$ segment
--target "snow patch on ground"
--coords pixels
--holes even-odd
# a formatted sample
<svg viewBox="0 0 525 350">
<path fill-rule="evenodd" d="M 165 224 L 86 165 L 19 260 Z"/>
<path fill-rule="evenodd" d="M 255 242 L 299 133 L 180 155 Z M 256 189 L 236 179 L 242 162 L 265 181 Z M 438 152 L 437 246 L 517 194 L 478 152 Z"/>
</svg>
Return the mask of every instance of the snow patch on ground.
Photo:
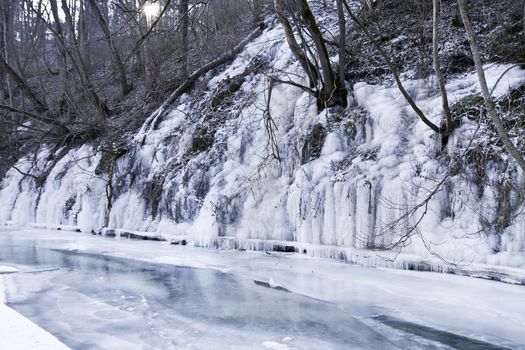
<svg viewBox="0 0 525 350">
<path fill-rule="evenodd" d="M 265 349 L 276 350 L 289 350 L 290 348 L 285 344 L 280 343 L 272 341 L 266 341 L 262 343 L 262 345 Z"/>
<path fill-rule="evenodd" d="M 2 276 L 0 275 L 0 348 L 8 350 L 65 350 L 70 349 L 49 333 L 4 304 L 5 298 L 4 281 Z M 0 273 L 7 272 L 15 272 L 19 270 L 15 268 L 1 265 L 0 268 Z"/>
<path fill-rule="evenodd" d="M 19 271 L 16 267 L 5 265 L 0 265 L 0 274 L 11 273 L 17 272 Z M 0 293 L 0 302 L 2 301 L 1 297 L 2 295 L 1 291 Z"/>
</svg>

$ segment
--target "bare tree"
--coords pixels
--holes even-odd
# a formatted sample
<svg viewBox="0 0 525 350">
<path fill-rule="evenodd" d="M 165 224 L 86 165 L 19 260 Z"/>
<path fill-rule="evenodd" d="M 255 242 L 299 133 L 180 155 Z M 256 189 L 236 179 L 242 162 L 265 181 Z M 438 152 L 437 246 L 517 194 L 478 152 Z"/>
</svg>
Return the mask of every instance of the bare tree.
<svg viewBox="0 0 525 350">
<path fill-rule="evenodd" d="M 69 92 L 69 78 L 67 57 L 66 48 L 62 45 L 58 45 L 57 50 L 59 54 L 59 61 L 57 65 L 58 69 L 59 87 L 59 94 L 64 101 L 66 100 L 65 97 Z M 56 1 L 49 1 L 50 5 L 54 27 L 46 22 L 48 25 L 53 27 L 52 31 L 56 37 L 64 37 L 64 33 L 58 11 L 58 7 Z M 32 8 L 33 12 L 36 12 L 36 14 L 39 19 L 43 19 L 42 12 L 40 8 L 36 9 Z M 28 6 L 32 6 L 29 3 Z"/>
<path fill-rule="evenodd" d="M 424 112 L 420 109 L 402 84 L 399 72 L 386 52 L 357 16 L 356 16 L 346 0 L 342 0 L 345 7 L 348 13 L 356 25 L 362 30 L 365 35 L 380 54 L 384 61 L 388 66 L 395 80 L 399 90 L 405 99 L 422 122 L 435 132 L 439 134 L 444 134 L 445 130 L 428 119 Z"/>
<path fill-rule="evenodd" d="M 17 88 L 21 90 L 31 102 L 36 112 L 41 113 L 47 113 L 48 109 L 44 101 L 39 97 L 36 94 L 31 88 L 24 78 L 23 79 L 7 61 L 0 54 L 0 67 L 2 67 L 16 84 Z"/>
<path fill-rule="evenodd" d="M 68 48 L 66 36 L 65 32 L 60 33 L 55 30 L 52 25 L 46 22 L 48 27 L 54 35 L 58 44 L 70 59 L 71 62 L 80 80 L 81 86 L 87 98 L 95 109 L 100 119 L 104 122 L 110 113 L 109 109 L 107 106 L 98 95 L 91 81 L 87 67 L 81 52 L 77 36 L 76 35 L 74 21 L 68 5 L 67 0 L 61 0 L 61 8 L 65 18 L 65 22 L 68 29 L 68 33 L 72 43 L 72 49 Z M 57 0 L 49 0 L 51 7 L 54 8 L 53 12 L 58 14 Z M 41 12 L 37 14 L 43 19 Z"/>
<path fill-rule="evenodd" d="M 176 101 L 180 96 L 191 88 L 198 79 L 213 69 L 233 59 L 248 43 L 261 34 L 262 30 L 266 27 L 263 22 L 260 26 L 253 31 L 243 40 L 228 52 L 221 56 L 209 62 L 192 73 L 182 84 L 177 87 L 161 105 L 150 119 L 149 125 L 155 124 L 157 119 L 162 117 L 164 113 L 172 103 Z"/>
<path fill-rule="evenodd" d="M 344 86 L 345 77 L 346 59 L 346 20 L 343 7 L 342 0 L 336 0 L 337 9 L 338 13 L 338 23 L 340 35 L 339 36 L 339 59 L 338 68 L 339 66 L 338 73 L 338 82 L 339 86 Z"/>
<path fill-rule="evenodd" d="M 7 1 L 2 1 L 2 12 L 3 16 L 2 21 L 2 39 L 3 49 L 0 55 L 5 62 L 6 65 L 9 65 L 10 59 L 10 51 L 12 36 L 11 30 L 12 16 L 12 5 Z M 9 77 L 9 73 L 5 80 L 8 97 L 10 106 L 13 106 L 13 90 L 11 84 L 11 80 Z"/>
<path fill-rule="evenodd" d="M 433 63 L 436 76 L 442 99 L 442 106 L 446 121 L 446 129 L 445 134 L 450 134 L 453 129 L 451 112 L 450 111 L 447 93 L 445 85 L 445 79 L 442 72 L 440 67 L 439 54 L 439 29 L 441 12 L 440 1 L 442 0 L 433 0 Z"/>
<path fill-rule="evenodd" d="M 253 1 L 252 7 L 253 5 L 253 20 L 256 25 L 262 21 L 263 19 L 263 0 L 253 0 L 252 3 Z"/>
<path fill-rule="evenodd" d="M 289 21 L 285 15 L 285 6 L 283 0 L 275 0 L 275 8 L 277 17 L 283 28 L 287 39 L 288 45 L 290 49 L 299 62 L 309 79 L 309 84 L 310 88 L 314 88 L 320 79 L 318 72 L 314 64 L 310 60 L 297 41 L 294 34 L 292 26 Z"/>
<path fill-rule="evenodd" d="M 310 8 L 306 0 L 295 0 L 288 2 L 281 0 L 275 0 L 275 7 L 277 14 L 279 20 L 284 29 L 290 49 L 299 62 L 309 78 L 310 82 L 310 88 L 313 88 L 313 93 L 317 99 L 319 110 L 328 107 L 338 106 L 347 107 L 347 89 L 341 82 L 344 80 L 337 76 L 332 68 L 327 48 L 325 43 L 326 41 Z M 298 43 L 289 20 L 288 21 L 287 14 L 294 20 L 298 32 L 301 37 L 304 50 Z M 303 25 L 312 42 L 312 46 L 305 40 L 301 33 Z"/>
<path fill-rule="evenodd" d="M 233 58 L 249 40 L 261 33 L 261 27 L 249 36 L 253 28 L 252 8 L 253 0 L 207 0 L 203 1 L 183 0 L 110 0 L 0 0 L 0 70 L 3 92 L 0 96 L 0 117 L 5 125 L 1 132 L 11 132 L 10 140 L 24 146 L 50 142 L 65 145 L 69 142 L 104 137 L 112 140 L 135 128 L 168 96 L 168 103 L 188 89 L 206 73 Z"/>
<path fill-rule="evenodd" d="M 179 0 L 178 9 L 179 14 L 181 22 L 181 33 L 182 41 L 181 45 L 182 57 L 182 61 L 181 74 L 184 79 L 188 76 L 188 39 L 189 21 L 188 0 Z"/>
<path fill-rule="evenodd" d="M 467 1 L 465 0 L 458 0 L 458 3 L 462 20 L 465 28 L 479 81 L 485 106 L 500 138 L 510 154 L 516 161 L 524 173 L 525 171 L 525 160 L 511 140 L 504 125 L 497 112 L 491 95 L 488 88 L 481 59 L 479 47 L 476 40 L 471 20 L 468 12 Z"/>
<path fill-rule="evenodd" d="M 114 63 L 118 72 L 121 86 L 121 90 L 123 95 L 127 95 L 131 90 L 131 86 L 128 82 L 126 75 L 126 70 L 120 54 L 116 46 L 111 33 L 105 19 L 96 2 L 96 0 L 87 0 L 89 3 L 96 19 L 99 24 L 112 55 Z"/>
</svg>

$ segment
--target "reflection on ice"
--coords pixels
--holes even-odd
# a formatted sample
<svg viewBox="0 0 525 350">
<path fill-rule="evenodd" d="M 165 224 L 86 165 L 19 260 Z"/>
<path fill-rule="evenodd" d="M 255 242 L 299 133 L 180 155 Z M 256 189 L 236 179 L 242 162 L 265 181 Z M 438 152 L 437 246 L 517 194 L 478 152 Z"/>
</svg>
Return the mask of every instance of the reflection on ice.
<svg viewBox="0 0 525 350">
<path fill-rule="evenodd" d="M 201 349 L 220 348 L 263 348 L 273 344 L 282 344 L 282 339 L 287 338 L 287 348 L 317 348 L 346 349 L 349 343 L 358 348 L 383 348 L 391 345 L 387 339 L 334 305 L 270 288 L 263 288 L 248 280 L 242 280 L 234 275 L 208 270 L 151 264 L 124 259 L 81 253 L 38 248 L 34 243 L 29 246 L 1 244 L 0 249 L 2 260 L 35 267 L 59 267 L 59 270 L 36 274 L 16 274 L 9 277 L 8 301 L 11 306 L 45 328 L 74 349 L 109 348 L 143 349 L 188 347 Z"/>
</svg>

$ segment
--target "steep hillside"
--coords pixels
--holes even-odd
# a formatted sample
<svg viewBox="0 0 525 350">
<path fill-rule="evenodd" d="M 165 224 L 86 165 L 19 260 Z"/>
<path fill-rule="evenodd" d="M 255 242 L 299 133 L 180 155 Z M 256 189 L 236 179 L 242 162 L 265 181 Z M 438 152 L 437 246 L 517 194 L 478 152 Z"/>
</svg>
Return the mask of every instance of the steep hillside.
<svg viewBox="0 0 525 350">
<path fill-rule="evenodd" d="M 445 46 L 450 78 L 446 86 L 458 126 L 442 149 L 442 139 L 423 124 L 411 110 L 380 61 L 358 33 L 352 36 L 362 54 L 346 70 L 351 83 L 348 108 L 318 111 L 315 99 L 299 88 L 285 83 L 274 86 L 269 100 L 269 76 L 305 83 L 306 76 L 290 51 L 282 29 L 273 17 L 267 17 L 268 27 L 232 61 L 207 74 L 196 87 L 172 104 L 167 113 L 153 113 L 137 132 L 117 142 L 96 140 L 74 148 L 46 146 L 22 159 L 7 174 L 0 189 L 0 223 L 77 226 L 82 232 L 133 234 L 146 237 L 157 236 L 179 243 L 228 248 L 282 250 L 335 258 L 370 265 L 411 267 L 405 262 L 424 259 L 438 265 L 444 261 L 459 266 L 473 262 L 525 268 L 525 220 L 523 198 L 524 176 L 505 152 L 482 108 L 477 78 L 469 62 L 462 68 L 461 32 L 453 22 L 454 13 L 449 13 L 447 28 L 456 28 Z M 508 50 L 504 44 L 487 51 L 485 71 L 499 110 L 511 128 L 511 135 L 522 147 L 525 70 L 518 65 L 520 48 L 504 58 L 497 50 Z M 404 85 L 419 106 L 434 123 L 439 124 L 442 116 L 441 100 L 434 77 L 420 67 L 411 52 L 416 49 L 410 36 L 399 36 L 393 31 L 384 33 L 387 50 L 402 63 Z M 332 10 L 319 6 L 315 8 L 327 32 L 338 32 Z M 493 28 L 490 35 L 497 37 L 500 29 Z M 398 262 L 391 262 L 400 253 Z"/>
</svg>

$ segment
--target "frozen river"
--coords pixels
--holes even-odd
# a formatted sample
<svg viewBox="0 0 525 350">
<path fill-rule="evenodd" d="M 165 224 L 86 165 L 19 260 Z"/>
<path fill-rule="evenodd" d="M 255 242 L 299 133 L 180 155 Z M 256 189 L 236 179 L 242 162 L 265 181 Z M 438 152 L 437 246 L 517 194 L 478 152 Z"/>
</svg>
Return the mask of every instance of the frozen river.
<svg viewBox="0 0 525 350">
<path fill-rule="evenodd" d="M 306 340 L 310 343 L 344 349 L 347 343 L 377 349 L 391 344 L 386 339 L 332 304 L 257 285 L 253 281 L 240 279 L 231 274 L 210 270 L 145 263 L 126 259 L 44 248 L 39 248 L 35 241 L 22 244 L 2 239 L 0 251 L 2 262 L 20 264 L 43 271 L 8 276 L 14 292 L 8 299 L 10 306 L 57 336 L 66 344 L 75 349 L 101 348 L 108 349 L 193 347 L 206 349 L 234 346 L 241 347 L 261 344 L 259 340 L 288 337 Z"/>
<path fill-rule="evenodd" d="M 248 258 L 218 253 L 203 261 L 202 256 L 208 254 L 191 248 L 177 248 L 158 243 L 112 241 L 79 233 L 15 231 L 0 231 L 0 264 L 17 267 L 21 271 L 3 275 L 8 305 L 54 335 L 72 349 L 393 349 L 449 349 L 490 349 L 519 348 L 519 335 L 504 339 L 499 332 L 484 334 L 484 325 L 477 331 L 452 332 L 419 322 L 407 321 L 387 303 L 379 303 L 378 287 L 361 276 L 377 274 L 378 270 L 352 267 L 344 282 L 319 282 L 319 278 L 330 280 L 330 274 L 319 277 L 320 269 L 311 272 L 312 293 L 308 293 L 306 270 L 286 271 L 282 260 L 289 260 L 291 270 L 302 261 L 298 259 L 269 257 L 259 254 L 244 253 Z M 461 278 L 489 285 L 504 287 L 517 300 L 524 296 L 525 288 L 492 282 Z M 277 259 L 281 266 L 273 268 L 272 276 L 280 281 L 290 281 L 289 285 L 278 285 L 264 274 Z M 113 254 L 104 249 L 109 243 L 122 246 L 121 254 Z M 405 276 L 379 271 L 383 275 L 374 277 L 407 280 Z M 165 256 L 160 261 L 168 261 L 172 253 L 175 264 L 159 263 L 158 256 Z M 444 317 L 430 305 L 426 313 Z M 336 270 L 350 266 L 330 262 Z M 490 322 L 496 323 L 502 315 L 492 314 Z M 350 277 L 353 270 L 355 274 L 353 288 Z M 523 324 L 525 319 L 523 314 L 516 319 Z M 384 298 L 391 298 L 390 292 L 384 291 Z M 400 301 L 396 305 L 402 308 L 405 301 Z M 193 265 L 191 255 L 193 251 L 195 256 Z M 237 265 L 251 260 L 251 264 Z M 516 305 L 519 312 L 524 305 Z M 418 296 L 406 295 L 408 299 Z"/>
</svg>

